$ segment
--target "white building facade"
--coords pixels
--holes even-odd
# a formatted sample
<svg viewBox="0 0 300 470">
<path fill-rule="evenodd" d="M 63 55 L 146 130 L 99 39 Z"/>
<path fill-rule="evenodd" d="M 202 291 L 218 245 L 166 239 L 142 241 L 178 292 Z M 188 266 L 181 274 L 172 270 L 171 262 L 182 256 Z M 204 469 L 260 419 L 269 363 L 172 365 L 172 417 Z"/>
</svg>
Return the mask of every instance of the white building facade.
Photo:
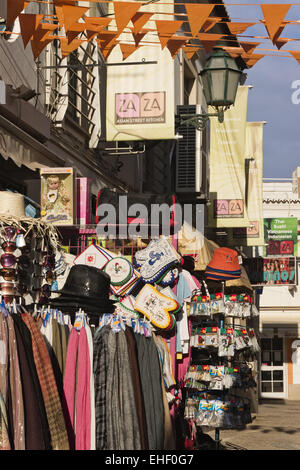
<svg viewBox="0 0 300 470">
<path fill-rule="evenodd" d="M 299 257 L 300 252 L 298 246 L 298 254 L 295 267 L 296 277 L 295 286 L 276 285 L 264 286 L 259 302 L 260 308 L 261 362 L 260 390 L 262 398 L 274 398 L 296 400 L 300 398 L 300 297 L 299 274 Z M 300 216 L 300 166 L 293 173 L 293 177 L 289 180 L 280 180 L 264 181 L 263 190 L 263 200 L 264 218 L 288 218 L 293 217 L 298 219 L 298 227 Z"/>
</svg>

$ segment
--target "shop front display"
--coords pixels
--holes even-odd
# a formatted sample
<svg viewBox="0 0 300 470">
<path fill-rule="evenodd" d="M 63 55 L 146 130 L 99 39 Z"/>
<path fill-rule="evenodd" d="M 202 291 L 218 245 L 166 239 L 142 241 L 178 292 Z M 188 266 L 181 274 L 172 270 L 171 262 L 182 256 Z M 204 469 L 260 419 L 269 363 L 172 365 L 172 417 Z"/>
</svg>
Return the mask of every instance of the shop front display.
<svg viewBox="0 0 300 470">
<path fill-rule="evenodd" d="M 193 259 L 183 256 L 175 249 L 171 239 L 163 237 L 138 245 L 131 260 L 119 252 L 110 250 L 93 242 L 75 256 L 64 253 L 56 229 L 42 219 L 27 219 L 21 211 L 18 215 L 0 214 L 1 228 L 1 282 L 0 344 L 4 352 L 0 370 L 1 428 L 1 448 L 21 450 L 181 450 L 189 448 L 191 425 L 202 430 L 240 427 L 251 422 L 251 406 L 246 391 L 256 386 L 252 361 L 258 347 L 254 331 L 246 322 L 256 313 L 251 293 L 227 294 L 224 288 L 214 293 L 209 292 L 209 279 L 199 280 L 193 270 Z M 226 267 L 224 278 L 236 281 L 239 277 L 236 253 L 223 250 Z M 207 277 L 219 274 L 220 258 L 216 252 L 206 270 Z M 20 401 L 14 401 L 13 390 L 18 390 Z M 197 436 L 193 437 L 193 448 L 197 448 Z"/>
</svg>

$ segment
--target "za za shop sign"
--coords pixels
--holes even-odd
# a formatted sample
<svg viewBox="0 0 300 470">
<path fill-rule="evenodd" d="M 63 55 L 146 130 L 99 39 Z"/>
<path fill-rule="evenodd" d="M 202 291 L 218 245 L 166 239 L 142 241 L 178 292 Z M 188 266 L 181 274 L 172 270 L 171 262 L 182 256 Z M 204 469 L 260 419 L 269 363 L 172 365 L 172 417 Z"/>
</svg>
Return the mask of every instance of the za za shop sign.
<svg viewBox="0 0 300 470">
<path fill-rule="evenodd" d="M 121 125 L 124 124 L 140 124 L 163 123 L 165 122 L 166 118 L 165 114 L 166 100 L 165 92 L 141 92 L 139 93 L 117 93 L 115 96 L 115 124 Z"/>
</svg>

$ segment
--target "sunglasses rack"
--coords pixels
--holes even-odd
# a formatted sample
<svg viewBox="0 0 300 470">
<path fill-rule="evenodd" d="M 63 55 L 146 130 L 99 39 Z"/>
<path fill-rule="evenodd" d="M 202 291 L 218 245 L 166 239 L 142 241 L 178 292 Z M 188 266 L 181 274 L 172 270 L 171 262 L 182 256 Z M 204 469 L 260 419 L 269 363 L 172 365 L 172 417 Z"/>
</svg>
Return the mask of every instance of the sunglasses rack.
<svg viewBox="0 0 300 470">
<path fill-rule="evenodd" d="M 256 389 L 255 372 L 252 363 L 260 349 L 255 334 L 254 329 L 249 327 L 249 321 L 256 313 L 256 309 L 252 309 L 254 302 L 250 294 L 226 294 L 224 281 L 220 286 L 220 290 L 212 295 L 204 281 L 201 288 L 193 291 L 189 306 L 189 317 L 191 321 L 191 333 L 190 337 L 191 359 L 184 381 L 184 385 L 186 393 L 185 402 L 185 418 L 187 422 L 194 423 L 200 433 L 215 430 L 215 448 L 220 449 L 220 430 L 225 429 L 240 429 L 251 422 L 251 403 L 249 397 L 241 396 L 246 390 Z"/>
<path fill-rule="evenodd" d="M 51 287 L 55 279 L 54 266 L 55 268 L 55 255 L 52 246 L 51 239 L 46 235 L 41 234 L 33 228 L 23 227 L 21 222 L 9 224 L 5 224 L 0 220 L 0 292 L 1 298 L 8 306 L 16 301 L 19 305 L 41 305 L 46 303 L 51 294 Z"/>
</svg>

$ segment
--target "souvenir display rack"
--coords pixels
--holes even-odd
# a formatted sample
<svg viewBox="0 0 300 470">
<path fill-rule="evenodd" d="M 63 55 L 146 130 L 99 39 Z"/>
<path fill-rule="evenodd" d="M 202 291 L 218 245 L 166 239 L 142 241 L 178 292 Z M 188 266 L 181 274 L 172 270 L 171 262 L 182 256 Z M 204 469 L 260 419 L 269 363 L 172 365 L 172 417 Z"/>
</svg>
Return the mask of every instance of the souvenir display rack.
<svg viewBox="0 0 300 470">
<path fill-rule="evenodd" d="M 225 282 L 218 283 L 222 287 L 214 295 L 208 292 L 207 284 L 203 280 L 203 290 L 193 292 L 189 309 L 189 317 L 192 322 L 190 345 L 192 349 L 190 365 L 185 376 L 185 419 L 189 424 L 191 428 L 199 428 L 202 432 L 215 430 L 215 440 L 217 449 L 220 443 L 220 431 L 226 429 L 240 429 L 251 422 L 251 412 L 250 399 L 247 392 L 256 387 L 256 383 L 253 372 L 253 359 L 259 351 L 259 347 L 254 329 L 249 326 L 249 321 L 258 314 L 252 294 L 225 294 Z"/>
<path fill-rule="evenodd" d="M 55 253 L 59 244 L 59 238 L 56 229 L 51 225 L 44 223 L 41 219 L 25 218 L 7 215 L 1 215 L 0 220 L 0 242 L 1 246 L 0 271 L 1 288 L 0 291 L 1 299 L 7 304 L 14 302 L 25 304 L 44 304 L 51 294 L 51 287 L 52 283 L 55 278 Z"/>
</svg>

